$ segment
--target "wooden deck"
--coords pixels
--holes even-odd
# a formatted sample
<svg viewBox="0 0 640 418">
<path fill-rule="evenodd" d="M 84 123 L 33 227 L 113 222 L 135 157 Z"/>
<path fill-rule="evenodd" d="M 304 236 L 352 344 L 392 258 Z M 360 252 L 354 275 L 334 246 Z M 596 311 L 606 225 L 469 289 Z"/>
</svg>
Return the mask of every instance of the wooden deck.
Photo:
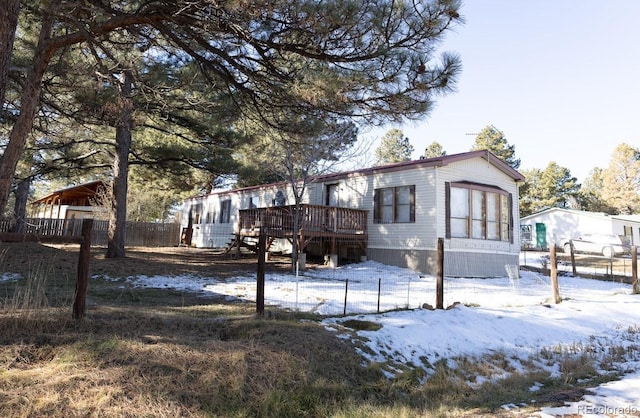
<svg viewBox="0 0 640 418">
<path fill-rule="evenodd" d="M 298 238 L 302 250 L 311 241 L 319 239 L 330 241 L 333 245 L 345 242 L 358 244 L 361 248 L 366 248 L 367 238 L 367 211 L 347 208 L 302 204 L 300 208 L 300 226 Z M 239 235 L 245 237 L 257 237 L 262 233 L 271 238 L 286 238 L 293 239 L 295 205 L 239 210 Z"/>
</svg>

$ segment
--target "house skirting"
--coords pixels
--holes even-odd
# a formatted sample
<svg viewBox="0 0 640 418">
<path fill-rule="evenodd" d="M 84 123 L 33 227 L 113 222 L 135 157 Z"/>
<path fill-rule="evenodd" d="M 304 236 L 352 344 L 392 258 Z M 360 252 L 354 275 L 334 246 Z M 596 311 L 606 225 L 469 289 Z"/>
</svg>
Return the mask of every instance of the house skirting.
<svg viewBox="0 0 640 418">
<path fill-rule="evenodd" d="M 444 275 L 452 277 L 507 277 L 505 265 L 519 265 L 519 254 L 497 253 L 458 252 L 453 250 L 445 250 L 444 263 Z M 370 247 L 367 251 L 367 258 L 384 264 L 407 268 L 424 274 L 435 275 L 437 255 L 436 250 L 418 250 L 384 249 Z"/>
</svg>

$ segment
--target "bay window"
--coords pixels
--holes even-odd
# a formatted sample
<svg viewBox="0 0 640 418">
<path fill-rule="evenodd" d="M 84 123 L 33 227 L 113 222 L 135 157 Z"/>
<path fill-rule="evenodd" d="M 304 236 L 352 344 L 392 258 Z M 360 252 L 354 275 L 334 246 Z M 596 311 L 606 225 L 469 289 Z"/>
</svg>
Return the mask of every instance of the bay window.
<svg viewBox="0 0 640 418">
<path fill-rule="evenodd" d="M 498 187 L 468 182 L 457 182 L 455 183 L 446 183 L 447 216 L 446 234 L 448 238 L 466 238 L 486 240 L 508 241 L 512 242 L 513 218 L 511 211 L 512 195 Z"/>
</svg>

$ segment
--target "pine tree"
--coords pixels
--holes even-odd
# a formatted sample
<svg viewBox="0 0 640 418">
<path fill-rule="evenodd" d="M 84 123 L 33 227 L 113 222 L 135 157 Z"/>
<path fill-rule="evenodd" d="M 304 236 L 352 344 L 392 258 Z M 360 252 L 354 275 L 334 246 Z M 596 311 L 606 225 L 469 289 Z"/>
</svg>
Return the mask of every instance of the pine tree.
<svg viewBox="0 0 640 418">
<path fill-rule="evenodd" d="M 578 197 L 580 208 L 583 210 L 595 212 L 602 212 L 610 214 L 615 214 L 616 210 L 607 204 L 602 198 L 604 186 L 603 181 L 603 169 L 596 167 L 591 170 L 583 183 L 582 183 Z"/>
<path fill-rule="evenodd" d="M 609 166 L 602 171 L 602 198 L 605 203 L 615 209 L 618 214 L 631 214 L 640 213 L 640 150 L 625 143 L 622 143 L 616 147 L 611 158 Z"/>
<path fill-rule="evenodd" d="M 389 164 L 407 161 L 411 160 L 411 154 L 413 153 L 414 149 L 409 140 L 400 129 L 395 128 L 386 132 L 381 139 L 378 147 L 375 152 L 377 165 Z"/>
<path fill-rule="evenodd" d="M 55 0 L 50 2 L 21 2 L 21 10 L 40 26 L 40 34 L 19 98 L 20 110 L 0 160 L 0 210 L 5 207 L 17 165 L 38 112 L 43 81 L 53 57 L 75 45 L 81 45 L 83 50 L 102 55 L 100 45 L 112 32 L 125 31 L 142 45 L 153 46 L 152 55 L 192 61 L 199 70 L 198 77 L 211 87 L 233 96 L 232 114 L 254 114 L 262 123 L 290 135 L 287 120 L 280 120 L 276 115 L 310 116 L 319 120 L 327 116 L 372 123 L 397 122 L 424 117 L 433 107 L 434 98 L 453 90 L 461 68 L 459 56 L 449 53 L 433 56 L 447 29 L 461 22 L 459 1 L 434 1 L 399 3 L 387 1 L 340 2 L 276 1 L 256 1 L 249 7 L 239 7 L 235 2 L 175 1 L 88 2 Z M 0 52 L 5 58 L 13 53 L 3 42 Z M 192 98 L 186 91 L 179 103 L 189 103 Z M 121 49 L 130 51 L 131 43 L 123 43 Z"/>
<path fill-rule="evenodd" d="M 424 153 L 422 157 L 420 158 L 431 158 L 444 156 L 447 154 L 440 143 L 436 141 L 434 141 L 426 148 Z"/>
<path fill-rule="evenodd" d="M 569 207 L 571 202 L 576 201 L 580 188 L 576 178 L 571 176 L 569 169 L 560 166 L 554 162 L 550 162 L 544 170 L 537 169 L 525 170 L 522 172 L 526 179 L 524 183 L 520 185 L 520 215 L 525 216 L 552 207 Z"/>
<path fill-rule="evenodd" d="M 515 157 L 515 145 L 509 145 L 503 132 L 499 130 L 492 125 L 490 125 L 481 130 L 476 137 L 472 150 L 488 150 L 504 161 L 514 169 L 518 169 L 522 160 Z"/>
</svg>

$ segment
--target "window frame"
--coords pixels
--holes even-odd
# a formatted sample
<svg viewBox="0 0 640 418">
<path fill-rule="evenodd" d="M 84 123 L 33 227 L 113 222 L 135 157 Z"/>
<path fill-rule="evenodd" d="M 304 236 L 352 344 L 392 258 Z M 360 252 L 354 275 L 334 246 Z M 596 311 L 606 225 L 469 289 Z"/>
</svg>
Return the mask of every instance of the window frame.
<svg viewBox="0 0 640 418">
<path fill-rule="evenodd" d="M 231 199 L 220 200 L 220 214 L 219 212 L 220 218 L 219 216 L 220 222 L 218 223 L 230 223 L 231 201 Z"/>
<path fill-rule="evenodd" d="M 402 185 L 400 186 L 378 188 L 374 190 L 374 207 L 373 224 L 400 224 L 415 223 L 415 185 Z M 408 202 L 404 202 L 401 194 L 404 190 L 408 190 Z"/>
<path fill-rule="evenodd" d="M 484 184 L 469 182 L 445 182 L 446 213 L 446 237 L 499 242 L 514 242 L 513 195 L 500 187 Z M 452 209 L 452 197 L 457 194 L 456 190 L 466 190 L 466 210 L 459 212 L 461 201 L 464 205 L 465 200 L 453 199 L 456 203 L 456 207 Z M 463 233 L 457 232 L 465 229 Z"/>
</svg>

